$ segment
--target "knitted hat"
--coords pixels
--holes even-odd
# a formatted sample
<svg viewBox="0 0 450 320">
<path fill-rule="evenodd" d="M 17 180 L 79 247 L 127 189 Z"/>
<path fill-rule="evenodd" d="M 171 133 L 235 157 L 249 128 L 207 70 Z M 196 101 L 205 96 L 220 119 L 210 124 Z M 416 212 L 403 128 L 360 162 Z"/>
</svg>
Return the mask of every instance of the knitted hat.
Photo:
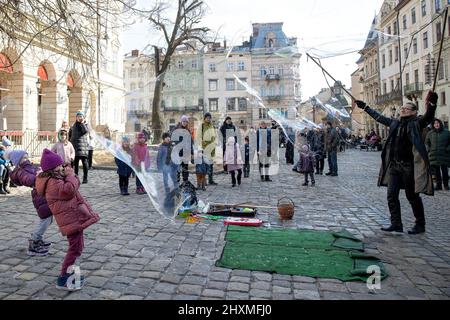
<svg viewBox="0 0 450 320">
<path fill-rule="evenodd" d="M 59 166 L 63 164 L 64 162 L 61 157 L 57 154 L 53 152 L 48 149 L 44 149 L 41 159 L 41 167 L 43 171 L 47 171 L 52 170 Z"/>
<path fill-rule="evenodd" d="M 6 147 L 8 147 L 12 146 L 12 142 L 5 136 L 3 136 L 2 139 L 2 145 Z"/>
<path fill-rule="evenodd" d="M 123 136 L 122 138 L 122 142 L 130 142 L 130 140 L 128 136 Z"/>
<path fill-rule="evenodd" d="M 232 120 L 230 116 L 227 116 L 225 119 L 225 121 L 230 120 Z"/>
<path fill-rule="evenodd" d="M 20 162 L 25 155 L 27 155 L 27 152 L 22 150 L 14 150 L 8 153 L 8 155 L 9 159 L 15 167 L 19 165 L 20 163 Z"/>
<path fill-rule="evenodd" d="M 309 146 L 307 144 L 303 144 L 301 148 L 303 152 L 308 152 L 309 150 Z"/>
<path fill-rule="evenodd" d="M 77 111 L 76 116 L 80 116 L 85 117 L 85 114 L 81 111 Z"/>
<path fill-rule="evenodd" d="M 189 117 L 187 115 L 183 115 L 180 120 L 180 122 L 189 122 Z"/>
<path fill-rule="evenodd" d="M 212 118 L 212 117 L 211 113 L 207 112 L 204 114 L 204 119 L 206 119 L 208 117 Z"/>
<path fill-rule="evenodd" d="M 139 139 L 146 138 L 145 134 L 143 132 L 139 132 L 138 134 L 137 132 L 136 138 Z"/>
</svg>

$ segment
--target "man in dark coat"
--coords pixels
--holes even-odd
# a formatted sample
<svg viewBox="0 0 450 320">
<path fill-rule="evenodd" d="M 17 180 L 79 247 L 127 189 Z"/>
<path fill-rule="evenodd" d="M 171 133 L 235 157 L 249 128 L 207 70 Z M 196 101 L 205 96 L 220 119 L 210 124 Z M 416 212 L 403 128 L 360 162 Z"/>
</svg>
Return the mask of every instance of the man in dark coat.
<svg viewBox="0 0 450 320">
<path fill-rule="evenodd" d="M 433 123 L 433 128 L 427 135 L 425 140 L 425 144 L 427 148 L 429 156 L 430 164 L 436 177 L 436 186 L 435 190 L 442 190 L 442 181 L 445 190 L 449 190 L 449 181 L 448 168 L 450 165 L 450 133 L 444 126 L 441 120 L 435 119 Z"/>
<path fill-rule="evenodd" d="M 339 141 L 339 137 L 337 132 L 335 128 L 333 128 L 331 121 L 328 121 L 327 123 L 326 146 L 326 150 L 328 158 L 328 160 L 329 172 L 325 175 L 330 176 L 338 176 L 337 150 Z"/>
<path fill-rule="evenodd" d="M 225 155 L 225 154 L 227 139 L 229 136 L 233 137 L 234 135 L 236 144 L 238 142 L 237 137 L 237 131 L 235 126 L 232 122 L 232 121 L 231 117 L 227 116 L 223 124 L 220 128 L 221 136 L 222 136 L 223 156 Z M 228 166 L 224 165 L 224 171 L 227 172 L 227 167 Z M 227 135 L 228 133 L 228 137 L 227 138 Z"/>
<path fill-rule="evenodd" d="M 69 131 L 69 139 L 73 146 L 75 150 L 74 169 L 75 175 L 78 175 L 79 167 L 79 161 L 82 160 L 83 170 L 83 179 L 82 183 L 84 184 L 88 183 L 88 171 L 89 167 L 88 163 L 89 145 L 89 129 L 87 124 L 85 120 L 84 113 L 79 110 L 76 115 L 76 121 Z"/>
<path fill-rule="evenodd" d="M 357 106 L 362 109 L 378 122 L 389 127 L 389 134 L 382 152 L 382 165 L 379 176 L 378 186 L 387 186 L 387 197 L 391 220 L 391 225 L 381 230 L 388 232 L 403 232 L 399 195 L 400 189 L 405 189 L 406 196 L 412 208 L 416 220 L 415 225 L 408 233 L 413 234 L 425 233 L 425 223 L 424 208 L 420 193 L 430 195 L 434 194 L 429 161 L 425 145 L 421 136 L 422 131 L 434 118 L 438 97 L 436 93 L 430 91 L 426 99 L 426 113 L 422 116 L 418 116 L 418 107 L 412 102 L 408 102 L 400 108 L 400 119 L 387 118 L 369 107 L 362 101 L 356 101 Z"/>
<path fill-rule="evenodd" d="M 269 176 L 270 169 L 271 147 L 272 132 L 270 128 L 268 128 L 266 123 L 262 120 L 260 127 L 257 131 L 257 151 L 259 162 L 259 166 L 261 181 L 266 181 L 271 182 L 270 175 Z M 266 136 L 266 144 L 265 146 L 262 140 Z"/>
</svg>

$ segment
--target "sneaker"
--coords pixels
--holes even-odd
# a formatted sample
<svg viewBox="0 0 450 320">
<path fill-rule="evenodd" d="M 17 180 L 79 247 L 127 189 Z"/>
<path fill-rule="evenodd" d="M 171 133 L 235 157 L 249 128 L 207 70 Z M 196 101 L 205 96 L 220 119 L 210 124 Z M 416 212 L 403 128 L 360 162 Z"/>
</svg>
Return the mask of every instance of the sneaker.
<svg viewBox="0 0 450 320">
<path fill-rule="evenodd" d="M 27 254 L 29 256 L 40 256 L 38 257 L 47 256 L 48 254 L 48 248 L 39 246 L 33 244 L 29 246 Z"/>
<path fill-rule="evenodd" d="M 408 231 L 408 234 L 413 235 L 424 233 L 425 233 L 425 227 L 420 225 L 418 225 L 416 224 L 412 229 Z"/>
<path fill-rule="evenodd" d="M 337 173 L 334 173 L 329 176 L 336 177 L 339 175 Z"/>
<path fill-rule="evenodd" d="M 315 186 L 315 182 L 312 182 L 311 185 L 313 188 Z"/>
<path fill-rule="evenodd" d="M 88 182 L 88 180 L 87 179 L 83 179 L 82 184 L 87 184 Z"/>
<path fill-rule="evenodd" d="M 331 176 L 332 174 L 333 173 L 329 172 L 324 175 L 328 176 Z"/>
<path fill-rule="evenodd" d="M 381 230 L 385 232 L 399 233 L 403 233 L 403 227 L 401 226 L 396 226 L 392 225 L 388 227 L 382 227 Z"/>
<path fill-rule="evenodd" d="M 211 181 L 207 184 L 212 185 L 218 185 L 215 181 Z"/>
<path fill-rule="evenodd" d="M 51 246 L 53 244 L 50 242 L 46 242 L 42 240 L 38 240 L 37 242 L 36 240 L 37 245 L 41 246 L 42 247 L 47 248 Z"/>
<path fill-rule="evenodd" d="M 72 274 L 69 274 L 67 273 L 63 276 L 59 276 L 57 279 L 56 288 L 59 289 L 69 291 L 76 291 L 81 290 L 84 284 L 84 276 L 81 275 L 80 278 L 80 284 L 77 288 L 75 281 L 71 284 L 67 282 Z"/>
</svg>

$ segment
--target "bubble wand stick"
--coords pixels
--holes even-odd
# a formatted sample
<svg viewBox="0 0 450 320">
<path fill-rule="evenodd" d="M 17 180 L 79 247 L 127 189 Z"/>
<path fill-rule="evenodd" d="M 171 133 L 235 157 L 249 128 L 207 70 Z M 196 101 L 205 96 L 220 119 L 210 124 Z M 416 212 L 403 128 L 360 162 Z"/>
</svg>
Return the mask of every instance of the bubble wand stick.
<svg viewBox="0 0 450 320">
<path fill-rule="evenodd" d="M 445 31 L 447 22 L 448 12 L 448 5 L 445 12 L 444 21 L 443 29 L 441 34 L 440 51 L 439 49 L 438 59 L 436 65 L 435 75 L 434 80 L 433 87 L 432 91 L 434 92 L 437 84 L 437 82 L 439 70 L 441 60 L 441 56 L 443 48 L 443 44 L 445 36 Z"/>
<path fill-rule="evenodd" d="M 321 68 L 323 72 L 324 72 L 336 83 L 351 97 L 353 101 L 356 101 L 357 99 L 341 84 L 319 63 L 313 58 L 310 54 L 306 53 L 307 57 L 311 59 L 315 64 Z"/>
</svg>

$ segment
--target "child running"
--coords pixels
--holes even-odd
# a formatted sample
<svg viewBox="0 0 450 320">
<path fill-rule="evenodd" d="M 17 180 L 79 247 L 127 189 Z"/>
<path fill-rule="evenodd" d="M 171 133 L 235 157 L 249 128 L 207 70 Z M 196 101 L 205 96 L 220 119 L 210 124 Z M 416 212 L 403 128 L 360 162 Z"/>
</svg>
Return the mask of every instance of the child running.
<svg viewBox="0 0 450 320">
<path fill-rule="evenodd" d="M 52 244 L 43 240 L 43 237 L 46 231 L 52 222 L 52 213 L 45 198 L 39 195 L 38 194 L 35 187 L 36 177 L 41 170 L 38 166 L 33 165 L 29 160 L 27 152 L 22 150 L 16 150 L 9 153 L 9 157 L 14 167 L 10 177 L 14 184 L 18 186 L 24 186 L 32 188 L 31 195 L 33 204 L 39 217 L 39 221 L 31 235 L 29 242 L 28 250 L 27 254 L 30 256 L 44 256 L 48 255 L 49 248 Z"/>
<path fill-rule="evenodd" d="M 43 172 L 39 174 L 36 180 L 36 187 L 38 194 L 46 199 L 58 225 L 59 229 L 63 236 L 67 236 L 69 247 L 63 262 L 60 276 L 57 279 L 57 283 L 56 287 L 60 289 L 72 291 L 81 289 L 81 287 L 73 286 L 70 282 L 72 278 L 70 273 L 68 273 L 68 269 L 74 265 L 77 258 L 81 256 L 84 246 L 84 241 L 83 230 L 87 228 L 91 225 L 99 221 L 99 215 L 92 210 L 91 206 L 87 203 L 79 192 L 80 180 L 76 177 L 72 168 L 62 166 L 64 162 L 60 156 L 47 149 L 42 153 L 41 166 Z M 81 286 L 84 280 L 81 276 Z"/>
</svg>

